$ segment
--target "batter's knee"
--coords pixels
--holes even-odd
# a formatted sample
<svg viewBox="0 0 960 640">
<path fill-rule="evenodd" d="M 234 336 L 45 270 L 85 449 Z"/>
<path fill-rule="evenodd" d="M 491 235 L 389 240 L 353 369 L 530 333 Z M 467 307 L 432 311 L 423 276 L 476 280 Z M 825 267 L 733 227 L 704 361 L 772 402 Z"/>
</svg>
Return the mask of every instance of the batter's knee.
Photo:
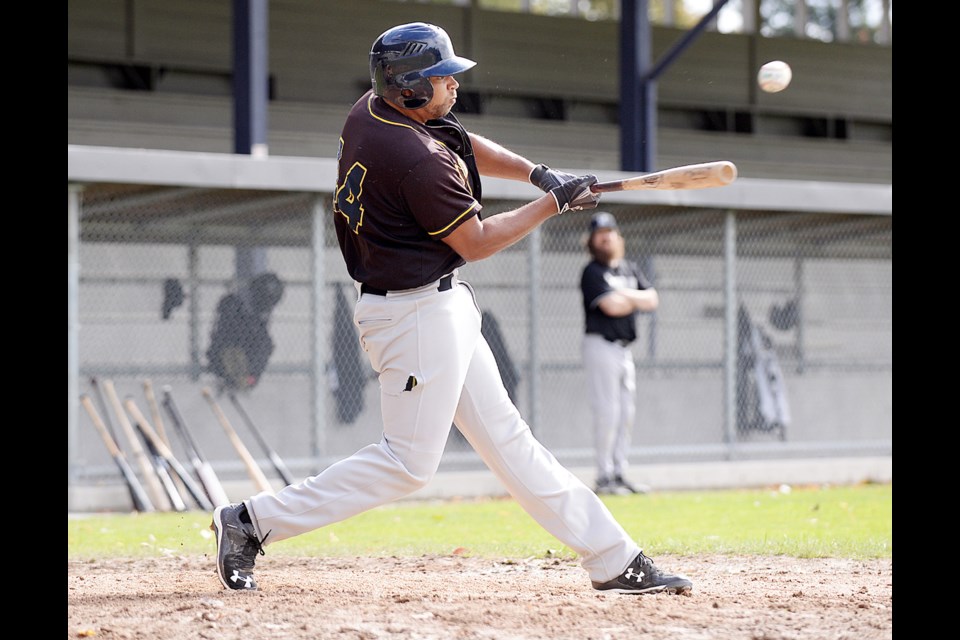
<svg viewBox="0 0 960 640">
<path fill-rule="evenodd" d="M 412 482 L 416 485 L 416 489 L 422 488 L 430 482 L 436 474 L 440 464 L 441 454 L 436 455 L 422 456 L 406 462 L 405 467 L 409 475 Z"/>
<path fill-rule="evenodd" d="M 431 481 L 437 472 L 442 456 L 442 452 L 431 454 L 421 452 L 400 454 L 394 451 L 389 451 L 398 464 L 398 469 L 405 487 L 411 492 L 421 489 Z"/>
</svg>

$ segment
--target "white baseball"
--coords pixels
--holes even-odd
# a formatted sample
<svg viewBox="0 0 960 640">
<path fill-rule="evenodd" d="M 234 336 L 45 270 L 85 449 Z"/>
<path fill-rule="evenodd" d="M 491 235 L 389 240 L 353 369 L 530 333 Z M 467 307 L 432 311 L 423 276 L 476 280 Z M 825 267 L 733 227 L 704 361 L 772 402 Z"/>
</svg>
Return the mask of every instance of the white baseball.
<svg viewBox="0 0 960 640">
<path fill-rule="evenodd" d="M 773 60 L 761 66 L 758 72 L 757 79 L 758 84 L 763 91 L 770 93 L 774 93 L 784 90 L 789 84 L 792 78 L 792 71 L 789 65 L 785 62 L 778 60 Z"/>
</svg>

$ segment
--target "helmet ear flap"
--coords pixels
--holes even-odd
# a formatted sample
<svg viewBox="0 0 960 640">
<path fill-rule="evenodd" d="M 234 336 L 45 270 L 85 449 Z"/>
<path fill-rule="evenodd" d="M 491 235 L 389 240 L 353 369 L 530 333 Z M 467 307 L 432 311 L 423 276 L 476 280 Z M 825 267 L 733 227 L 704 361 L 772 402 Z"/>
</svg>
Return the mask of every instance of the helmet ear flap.
<svg viewBox="0 0 960 640">
<path fill-rule="evenodd" d="M 431 101 L 434 93 L 432 84 L 430 78 L 421 76 L 417 73 L 413 73 L 399 76 L 396 83 L 400 88 L 399 94 L 394 97 L 394 101 L 397 105 L 407 109 L 417 109 L 423 107 Z M 407 80 L 409 76 L 416 76 L 412 79 Z"/>
<path fill-rule="evenodd" d="M 396 74 L 392 65 L 385 61 L 375 65 L 372 82 L 376 94 L 382 96 L 400 108 L 413 109 L 421 108 L 430 102 L 433 96 L 433 87 L 429 78 L 420 75 L 418 71 Z"/>
</svg>

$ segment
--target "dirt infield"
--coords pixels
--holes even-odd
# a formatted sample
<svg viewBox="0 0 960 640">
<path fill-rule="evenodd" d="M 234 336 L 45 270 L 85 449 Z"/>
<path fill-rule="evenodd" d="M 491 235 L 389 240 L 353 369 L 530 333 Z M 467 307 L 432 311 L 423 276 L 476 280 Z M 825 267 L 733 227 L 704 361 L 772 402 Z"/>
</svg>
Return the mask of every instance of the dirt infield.
<svg viewBox="0 0 960 640">
<path fill-rule="evenodd" d="M 400 640 L 609 640 L 641 637 L 645 640 L 864 640 L 892 638 L 892 561 L 736 556 L 679 557 L 653 556 L 663 569 L 683 573 L 695 582 L 690 596 L 665 595 L 627 596 L 594 592 L 579 564 L 567 558 L 503 561 L 455 556 L 406 558 L 317 558 L 261 557 L 257 566 L 258 592 L 228 592 L 220 586 L 211 557 L 195 556 L 124 560 L 68 562 L 68 638 L 179 640 L 389 639 Z"/>
</svg>

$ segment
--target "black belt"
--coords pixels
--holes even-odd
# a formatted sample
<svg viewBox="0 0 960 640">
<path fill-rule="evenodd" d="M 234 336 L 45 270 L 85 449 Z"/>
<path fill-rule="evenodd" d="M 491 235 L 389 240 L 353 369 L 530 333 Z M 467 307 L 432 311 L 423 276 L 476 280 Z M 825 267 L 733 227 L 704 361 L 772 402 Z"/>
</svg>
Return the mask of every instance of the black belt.
<svg viewBox="0 0 960 640">
<path fill-rule="evenodd" d="M 380 289 L 367 284 L 363 283 L 360 288 L 361 295 L 365 293 L 380 296 L 386 296 L 389 292 L 388 290 Z M 453 274 L 448 274 L 439 280 L 437 290 L 440 292 L 446 291 L 452 289 Z"/>
<path fill-rule="evenodd" d="M 618 344 L 623 347 L 628 347 L 631 343 L 631 341 L 624 339 L 610 338 L 603 336 L 606 341 Z"/>
</svg>

